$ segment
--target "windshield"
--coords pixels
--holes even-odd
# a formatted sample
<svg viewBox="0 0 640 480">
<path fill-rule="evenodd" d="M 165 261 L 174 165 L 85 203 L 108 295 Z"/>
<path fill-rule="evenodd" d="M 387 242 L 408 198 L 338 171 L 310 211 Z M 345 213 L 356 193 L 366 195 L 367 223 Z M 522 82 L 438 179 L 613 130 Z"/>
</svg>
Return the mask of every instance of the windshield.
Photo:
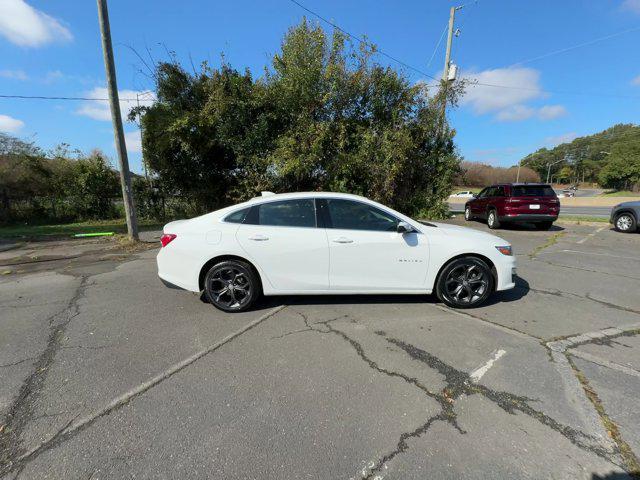
<svg viewBox="0 0 640 480">
<path fill-rule="evenodd" d="M 555 192 L 550 186 L 546 185 L 527 185 L 523 186 L 516 186 L 512 187 L 512 196 L 518 197 L 521 196 L 545 196 L 550 197 L 555 196 Z"/>
</svg>

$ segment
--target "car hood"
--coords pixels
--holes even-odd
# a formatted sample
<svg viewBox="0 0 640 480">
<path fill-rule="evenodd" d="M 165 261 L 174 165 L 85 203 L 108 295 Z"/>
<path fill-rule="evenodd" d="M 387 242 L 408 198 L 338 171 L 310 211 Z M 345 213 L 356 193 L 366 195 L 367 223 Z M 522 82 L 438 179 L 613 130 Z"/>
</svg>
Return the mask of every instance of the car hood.
<svg viewBox="0 0 640 480">
<path fill-rule="evenodd" d="M 624 202 L 617 205 L 613 208 L 628 207 L 640 207 L 640 201 L 630 201 L 628 202 Z"/>
<path fill-rule="evenodd" d="M 488 241 L 492 242 L 496 245 L 509 245 L 511 243 L 495 235 L 466 227 L 442 223 L 428 222 L 433 225 L 434 225 L 446 235 L 473 240 L 482 241 Z"/>
</svg>

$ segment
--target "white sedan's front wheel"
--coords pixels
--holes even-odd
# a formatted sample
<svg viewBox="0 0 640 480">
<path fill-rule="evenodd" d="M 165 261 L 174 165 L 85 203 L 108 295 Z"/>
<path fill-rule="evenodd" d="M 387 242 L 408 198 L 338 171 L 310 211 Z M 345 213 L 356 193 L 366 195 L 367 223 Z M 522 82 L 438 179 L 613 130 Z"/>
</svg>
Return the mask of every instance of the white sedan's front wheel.
<svg viewBox="0 0 640 480">
<path fill-rule="evenodd" d="M 439 299 L 448 306 L 456 308 L 474 308 L 485 302 L 493 290 L 494 280 L 491 270 L 484 261 L 476 257 L 463 257 L 452 261 L 444 267 L 438 278 L 436 286 L 436 293 Z"/>
</svg>

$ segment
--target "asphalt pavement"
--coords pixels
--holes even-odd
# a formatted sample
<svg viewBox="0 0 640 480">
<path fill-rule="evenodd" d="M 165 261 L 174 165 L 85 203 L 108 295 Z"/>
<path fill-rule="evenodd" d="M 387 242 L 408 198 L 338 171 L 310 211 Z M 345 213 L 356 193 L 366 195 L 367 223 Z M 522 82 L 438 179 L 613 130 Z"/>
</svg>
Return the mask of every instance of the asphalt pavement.
<svg viewBox="0 0 640 480">
<path fill-rule="evenodd" d="M 497 294 L 486 306 L 466 311 L 453 311 L 428 296 L 367 296 L 275 297 L 263 300 L 256 310 L 240 314 L 220 313 L 195 294 L 166 288 L 156 279 L 155 248 L 133 251 L 110 249 L 108 241 L 29 244 L 2 253 L 0 284 L 0 477 L 9 479 L 80 478 L 368 479 L 629 478 L 627 472 L 640 472 L 638 431 L 640 379 L 640 234 L 623 235 L 602 226 L 557 224 L 549 233 L 516 227 L 495 232 L 515 245 L 519 276 L 515 290 Z M 486 231 L 484 223 L 470 222 L 468 226 Z"/>
</svg>

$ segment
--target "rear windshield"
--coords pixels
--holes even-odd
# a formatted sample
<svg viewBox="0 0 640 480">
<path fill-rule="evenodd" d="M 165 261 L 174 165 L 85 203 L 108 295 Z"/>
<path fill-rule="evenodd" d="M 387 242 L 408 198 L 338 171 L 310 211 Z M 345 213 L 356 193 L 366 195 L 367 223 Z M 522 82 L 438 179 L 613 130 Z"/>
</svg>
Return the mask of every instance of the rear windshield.
<svg viewBox="0 0 640 480">
<path fill-rule="evenodd" d="M 550 186 L 530 185 L 523 186 L 512 186 L 512 196 L 518 197 L 521 196 L 548 196 L 550 197 L 555 196 L 555 192 Z"/>
</svg>

